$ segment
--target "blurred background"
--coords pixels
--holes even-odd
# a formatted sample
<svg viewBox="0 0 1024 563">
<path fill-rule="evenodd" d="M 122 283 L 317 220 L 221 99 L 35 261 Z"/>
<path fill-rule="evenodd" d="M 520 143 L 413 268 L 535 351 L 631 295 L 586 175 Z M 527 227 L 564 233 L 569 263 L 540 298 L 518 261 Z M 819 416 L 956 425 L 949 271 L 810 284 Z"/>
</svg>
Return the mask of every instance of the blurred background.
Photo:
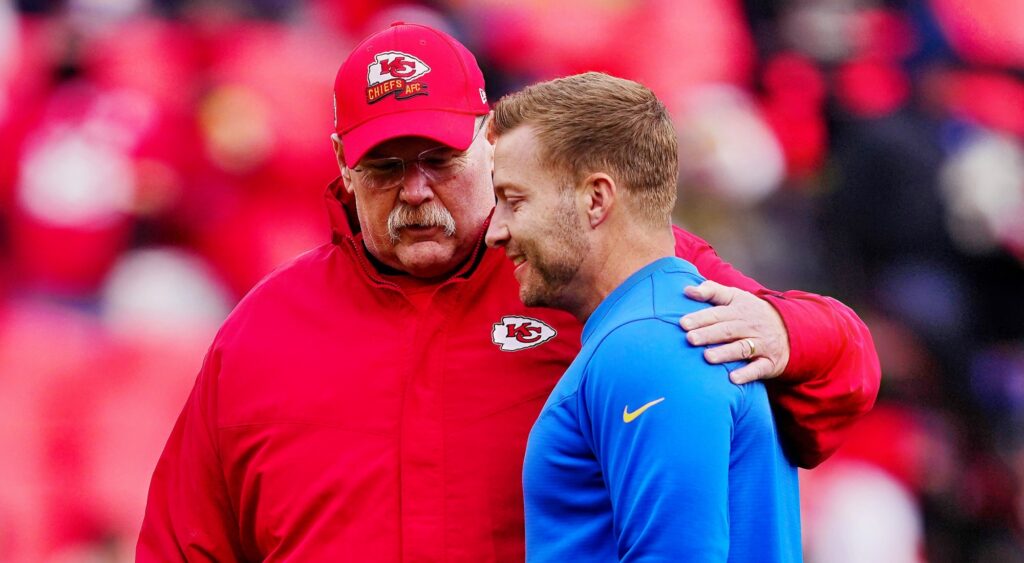
<svg viewBox="0 0 1024 563">
<path fill-rule="evenodd" d="M 397 20 L 432 24 L 461 39 L 480 58 L 492 100 L 531 81 L 596 69 L 642 81 L 666 101 L 679 127 L 682 168 L 676 222 L 712 242 L 722 256 L 770 287 L 804 289 L 835 296 L 856 309 L 872 329 L 884 369 L 879 403 L 840 452 L 817 470 L 801 473 L 806 558 L 812 562 L 1024 562 L 1024 0 L 557 0 L 441 0 L 416 4 L 374 0 L 64 0 L 0 0 L 0 562 L 130 561 L 143 511 L 149 477 L 215 330 L 237 300 L 261 277 L 289 257 L 329 239 L 323 192 L 337 172 L 328 137 L 332 131 L 331 90 L 337 66 L 360 38 Z"/>
</svg>

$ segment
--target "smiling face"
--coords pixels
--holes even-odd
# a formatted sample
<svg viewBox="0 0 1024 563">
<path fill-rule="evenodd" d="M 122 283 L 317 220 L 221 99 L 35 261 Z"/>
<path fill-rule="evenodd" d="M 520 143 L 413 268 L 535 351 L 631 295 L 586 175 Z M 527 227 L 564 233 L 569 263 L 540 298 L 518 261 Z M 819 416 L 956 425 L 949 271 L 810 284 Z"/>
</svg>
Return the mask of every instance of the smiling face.
<svg viewBox="0 0 1024 563">
<path fill-rule="evenodd" d="M 497 138 L 494 156 L 494 190 L 497 202 L 486 237 L 488 246 L 504 247 L 507 255 L 517 265 L 514 274 L 520 285 L 520 298 L 527 306 L 545 306 L 571 310 L 574 297 L 571 288 L 579 279 L 581 268 L 590 248 L 573 190 L 565 186 L 561 176 L 548 168 L 540 160 L 540 145 L 532 127 L 522 126 Z"/>
<path fill-rule="evenodd" d="M 346 189 L 354 193 L 360 225 L 367 250 L 383 264 L 419 278 L 428 279 L 440 278 L 453 272 L 470 256 L 479 238 L 481 229 L 493 205 L 489 179 L 490 163 L 490 148 L 483 135 L 479 135 L 468 148 L 457 172 L 449 178 L 437 179 L 430 172 L 430 161 L 415 164 L 424 152 L 445 147 L 434 141 L 417 137 L 401 137 L 384 142 L 370 150 L 357 164 L 343 173 Z M 398 185 L 383 188 L 369 176 L 364 164 L 389 158 L 405 160 L 405 173 Z"/>
</svg>

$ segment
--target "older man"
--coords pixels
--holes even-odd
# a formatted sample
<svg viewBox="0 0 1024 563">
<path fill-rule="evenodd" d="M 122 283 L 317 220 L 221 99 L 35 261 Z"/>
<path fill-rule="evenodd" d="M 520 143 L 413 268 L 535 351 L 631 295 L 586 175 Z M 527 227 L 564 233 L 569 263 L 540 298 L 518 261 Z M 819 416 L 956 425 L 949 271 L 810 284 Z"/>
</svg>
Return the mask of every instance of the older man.
<svg viewBox="0 0 1024 563">
<path fill-rule="evenodd" d="M 328 188 L 327 203 L 333 228 L 331 241 L 292 260 L 264 279 L 238 305 L 216 337 L 154 473 L 138 549 L 139 561 L 198 559 L 283 561 L 515 561 L 523 558 L 522 458 L 529 429 L 553 386 L 579 349 L 580 323 L 562 311 L 524 306 L 519 300 L 512 262 L 482 243 L 494 201 L 490 179 L 493 149 L 483 132 L 488 108 L 482 75 L 472 54 L 450 36 L 424 26 L 397 24 L 360 42 L 342 65 L 335 84 L 336 134 L 332 138 L 342 177 Z M 756 291 L 706 285 L 696 291 L 721 302 L 715 320 L 696 316 L 690 338 L 723 343 L 709 359 L 718 363 L 750 354 L 763 363 L 737 377 L 782 374 L 774 384 L 776 412 L 794 456 L 809 466 L 818 463 L 839 444 L 846 429 L 874 400 L 879 378 L 877 360 L 865 326 L 838 302 L 797 292 L 770 293 L 719 260 L 706 242 L 677 230 L 675 247 L 710 279 Z"/>
<path fill-rule="evenodd" d="M 502 99 L 495 107 L 492 128 L 495 144 L 494 190 L 498 201 L 487 234 L 488 246 L 503 248 L 516 266 L 521 298 L 526 305 L 564 309 L 584 323 L 581 352 L 552 391 L 529 436 L 524 469 L 527 561 L 710 561 L 789 562 L 801 559 L 797 468 L 785 457 L 762 382 L 732 385 L 721 367 L 706 363 L 703 349 L 689 345 L 675 323 L 683 315 L 709 307 L 679 293 L 678 286 L 704 281 L 691 263 L 675 257 L 670 215 L 676 198 L 678 148 L 673 124 L 663 104 L 641 84 L 598 73 L 588 73 L 538 84 Z"/>
</svg>

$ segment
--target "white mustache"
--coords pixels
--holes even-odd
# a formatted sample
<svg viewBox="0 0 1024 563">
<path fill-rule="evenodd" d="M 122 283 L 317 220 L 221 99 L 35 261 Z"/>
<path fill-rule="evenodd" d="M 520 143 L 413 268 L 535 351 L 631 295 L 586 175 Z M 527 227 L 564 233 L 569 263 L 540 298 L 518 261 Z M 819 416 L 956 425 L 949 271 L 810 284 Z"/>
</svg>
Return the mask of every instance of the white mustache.
<svg viewBox="0 0 1024 563">
<path fill-rule="evenodd" d="M 388 235 L 392 243 L 398 243 L 400 236 L 399 230 L 409 226 L 434 227 L 440 227 L 444 229 L 445 236 L 450 237 L 454 235 L 456 228 L 455 222 L 449 211 L 442 204 L 435 202 L 431 202 L 415 208 L 404 203 L 399 203 L 389 214 L 387 222 Z"/>
</svg>

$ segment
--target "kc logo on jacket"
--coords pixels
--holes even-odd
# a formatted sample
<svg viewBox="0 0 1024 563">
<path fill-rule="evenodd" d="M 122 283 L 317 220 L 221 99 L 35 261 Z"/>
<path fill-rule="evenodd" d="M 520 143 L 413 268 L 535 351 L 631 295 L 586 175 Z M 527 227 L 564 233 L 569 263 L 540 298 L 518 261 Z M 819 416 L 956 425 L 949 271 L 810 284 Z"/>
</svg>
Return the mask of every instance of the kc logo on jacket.
<svg viewBox="0 0 1024 563">
<path fill-rule="evenodd" d="M 494 323 L 492 330 L 492 342 L 503 351 L 517 351 L 538 346 L 553 338 L 557 333 L 553 328 L 539 320 L 527 317 L 517 316 L 504 316 L 499 323 Z"/>
<path fill-rule="evenodd" d="M 427 95 L 427 84 L 416 81 L 431 71 L 430 67 L 420 59 L 409 54 L 397 51 L 389 51 L 376 54 L 374 61 L 368 65 L 367 82 L 367 102 L 371 104 L 375 103 L 390 95 L 394 95 L 395 99 L 400 100 L 420 95 Z"/>
</svg>

